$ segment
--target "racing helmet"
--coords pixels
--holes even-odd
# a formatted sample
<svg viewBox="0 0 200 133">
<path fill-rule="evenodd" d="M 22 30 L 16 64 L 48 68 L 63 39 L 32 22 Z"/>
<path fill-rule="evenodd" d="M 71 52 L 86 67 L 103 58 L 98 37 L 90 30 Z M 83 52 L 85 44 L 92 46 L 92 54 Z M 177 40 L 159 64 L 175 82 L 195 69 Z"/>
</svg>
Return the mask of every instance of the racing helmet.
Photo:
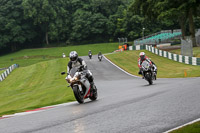
<svg viewBox="0 0 200 133">
<path fill-rule="evenodd" d="M 139 55 L 141 60 L 144 61 L 145 59 L 145 53 L 144 52 L 140 52 L 140 54 Z"/>
<path fill-rule="evenodd" d="M 75 62 L 77 61 L 78 57 L 78 55 L 76 51 L 71 51 L 69 55 L 70 61 Z"/>
</svg>

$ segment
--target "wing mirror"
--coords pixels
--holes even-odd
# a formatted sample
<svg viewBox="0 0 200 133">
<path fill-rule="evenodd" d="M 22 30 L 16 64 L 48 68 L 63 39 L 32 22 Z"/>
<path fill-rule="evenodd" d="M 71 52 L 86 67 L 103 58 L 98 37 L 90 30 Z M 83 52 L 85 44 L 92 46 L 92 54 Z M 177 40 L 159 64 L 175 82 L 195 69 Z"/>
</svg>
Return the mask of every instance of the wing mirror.
<svg viewBox="0 0 200 133">
<path fill-rule="evenodd" d="M 61 72 L 61 76 L 62 75 L 66 74 L 66 72 Z"/>
</svg>

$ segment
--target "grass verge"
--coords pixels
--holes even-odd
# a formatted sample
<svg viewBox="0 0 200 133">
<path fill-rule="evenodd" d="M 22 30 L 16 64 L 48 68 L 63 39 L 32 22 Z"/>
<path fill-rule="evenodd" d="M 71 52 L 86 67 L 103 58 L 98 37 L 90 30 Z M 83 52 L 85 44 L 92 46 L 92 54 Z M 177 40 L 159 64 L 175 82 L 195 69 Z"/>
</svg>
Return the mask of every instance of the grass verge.
<svg viewBox="0 0 200 133">
<path fill-rule="evenodd" d="M 79 45 L 78 45 L 63 47 L 46 48 L 34 49 L 27 49 L 21 50 L 17 52 L 3 56 L 0 56 L 0 68 L 3 68 L 11 66 L 13 64 L 18 64 L 22 67 L 28 66 L 36 63 L 50 60 L 60 58 L 62 57 L 62 53 L 65 53 L 68 57 L 69 52 L 74 50 L 78 52 L 79 56 L 87 55 L 89 50 L 91 50 L 93 54 L 97 54 L 100 50 L 103 53 L 107 53 L 112 52 L 118 48 L 118 43 L 100 43 L 98 44 Z"/>
<path fill-rule="evenodd" d="M 182 128 L 175 130 L 169 133 L 200 133 L 200 121 L 199 121 L 197 122 L 196 122 L 192 124 L 186 126 Z"/>
<path fill-rule="evenodd" d="M 65 76 L 61 76 L 60 73 L 61 72 L 66 70 L 68 59 L 64 58 L 66 59 L 57 59 L 49 61 L 42 62 L 32 65 L 25 67 L 21 67 L 17 69 L 14 70 L 11 75 L 8 76 L 4 81 L 0 83 L 0 116 L 2 115 L 14 113 L 32 109 L 45 106 L 52 105 L 65 102 L 73 101 L 75 100 L 72 92 L 71 88 L 67 88 L 67 83 L 65 80 Z"/>
<path fill-rule="evenodd" d="M 148 51 L 144 50 L 141 50 L 137 51 L 132 51 L 118 52 L 120 53 L 106 55 L 106 57 L 112 61 L 114 63 L 123 69 L 132 74 L 140 76 L 138 74 L 139 68 L 138 70 L 137 61 L 139 56 L 139 52 L 144 51 L 149 58 L 151 58 L 152 61 L 154 61 L 158 68 L 158 78 L 181 78 L 185 77 L 185 72 L 187 75 L 186 77 L 199 77 L 200 75 L 200 66 L 194 66 L 181 63 L 170 60 L 166 58 L 161 57 Z"/>
<path fill-rule="evenodd" d="M 200 47 L 193 47 L 193 56 L 196 57 L 200 57 Z M 178 49 L 174 50 L 170 50 L 169 52 L 173 53 L 178 54 L 180 55 L 181 53 L 181 49 Z"/>
<path fill-rule="evenodd" d="M 97 54 L 100 50 L 103 54 L 104 53 L 112 52 L 118 48 L 118 43 L 107 43 L 109 44 L 102 43 L 104 44 L 99 44 L 81 45 L 65 47 L 48 48 L 34 49 L 27 49 L 3 56 L 0 57 L 0 68 L 8 67 L 13 64 L 18 64 L 21 66 L 16 69 L 2 82 L 0 82 L 0 116 L 30 110 L 41 107 L 46 106 L 73 101 L 75 100 L 73 93 L 71 88 L 67 87 L 67 83 L 65 80 L 65 76 L 61 76 L 59 72 L 66 71 L 67 67 L 67 64 L 69 60 L 68 58 L 62 58 L 62 53 L 69 54 L 69 52 L 74 50 L 78 52 L 79 56 L 88 55 L 88 50 L 92 50 L 93 54 Z"/>
</svg>

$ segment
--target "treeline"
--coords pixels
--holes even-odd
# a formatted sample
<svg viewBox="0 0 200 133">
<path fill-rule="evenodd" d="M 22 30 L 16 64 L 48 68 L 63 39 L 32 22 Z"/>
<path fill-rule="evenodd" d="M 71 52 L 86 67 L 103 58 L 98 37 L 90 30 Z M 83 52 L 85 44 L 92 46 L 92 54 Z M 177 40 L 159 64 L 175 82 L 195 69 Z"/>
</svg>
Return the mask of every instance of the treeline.
<svg viewBox="0 0 200 133">
<path fill-rule="evenodd" d="M 200 27 L 199 25 L 200 23 L 200 0 L 133 0 L 135 1 L 131 4 L 130 9 L 133 12 L 137 14 L 140 14 L 146 17 L 151 20 L 156 20 L 154 19 L 160 20 L 164 20 L 164 21 L 168 20 L 177 21 L 182 32 L 182 37 L 184 40 L 186 35 L 190 35 L 191 40 L 194 47 L 197 46 L 195 36 L 195 27 L 198 28 Z M 187 30 L 188 28 L 188 32 Z"/>
<path fill-rule="evenodd" d="M 142 36 L 142 28 L 145 27 L 145 35 L 148 34 L 167 29 L 180 29 L 179 22 L 177 19 L 157 19 L 151 20 L 144 14 L 136 12 L 141 10 L 132 6 L 135 0 L 63 0 L 0 0 L 0 52 L 6 52 L 10 50 L 15 51 L 18 49 L 24 48 L 41 47 L 46 46 L 50 46 L 53 44 L 57 44 L 62 43 L 66 45 L 73 44 L 79 44 L 101 42 L 107 42 L 118 41 L 117 37 L 127 37 L 130 41 Z M 135 10 L 133 11 L 133 7 Z"/>
</svg>

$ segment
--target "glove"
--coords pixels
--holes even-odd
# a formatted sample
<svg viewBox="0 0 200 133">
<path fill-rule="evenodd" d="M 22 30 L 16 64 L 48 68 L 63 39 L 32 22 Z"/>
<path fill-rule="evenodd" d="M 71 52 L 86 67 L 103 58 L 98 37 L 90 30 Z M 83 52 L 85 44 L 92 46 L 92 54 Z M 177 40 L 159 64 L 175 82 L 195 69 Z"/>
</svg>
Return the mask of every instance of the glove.
<svg viewBox="0 0 200 133">
<path fill-rule="evenodd" d="M 142 74 L 142 69 L 141 67 L 138 73 L 138 74 Z"/>
<path fill-rule="evenodd" d="M 70 79 L 72 77 L 69 75 L 68 74 L 67 79 Z"/>
</svg>

